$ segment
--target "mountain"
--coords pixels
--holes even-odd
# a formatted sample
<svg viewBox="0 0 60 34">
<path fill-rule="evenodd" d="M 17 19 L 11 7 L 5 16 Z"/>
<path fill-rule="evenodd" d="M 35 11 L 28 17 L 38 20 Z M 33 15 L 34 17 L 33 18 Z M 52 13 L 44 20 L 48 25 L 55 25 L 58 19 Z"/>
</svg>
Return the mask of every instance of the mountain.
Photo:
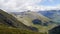
<svg viewBox="0 0 60 34">
<path fill-rule="evenodd" d="M 57 13 L 60 13 L 60 10 L 48 10 L 46 11 L 39 11 L 36 13 L 40 13 L 45 16 L 49 18 L 53 18 L 53 15 Z"/>
<path fill-rule="evenodd" d="M 31 26 L 28 28 L 30 30 L 29 28 L 33 27 L 32 30 L 35 30 L 38 29 L 38 32 L 43 32 L 44 34 L 46 33 L 47 34 L 49 30 L 53 29 L 55 27 L 60 25 L 60 22 L 59 21 L 60 21 L 59 17 L 60 18 L 60 10 L 38 11 L 38 12 L 34 12 L 34 11 L 24 11 L 24 12 L 11 12 L 9 14 L 10 14 L 15 17 L 19 21 L 27 27 L 27 26 Z M 27 29 L 27 28 L 26 28 Z M 46 32 L 47 32 L 47 33 Z"/>
<path fill-rule="evenodd" d="M 7 34 L 12 32 L 12 33 L 15 32 L 19 34 L 18 32 L 22 33 L 22 34 L 34 34 L 34 33 L 37 33 L 40 34 L 38 31 L 38 29 L 36 27 L 33 27 L 33 26 L 28 26 L 22 23 L 22 21 L 18 21 L 14 16 L 11 15 L 0 9 L 0 32 L 2 34 L 6 33 Z M 18 31 L 18 32 L 17 32 Z M 30 32 L 30 33 L 29 33 Z"/>
<path fill-rule="evenodd" d="M 30 22 L 36 19 L 41 20 L 43 22 L 49 22 L 50 20 L 50 19 L 46 17 L 41 14 L 39 14 L 35 12 L 22 12 L 18 13 L 20 12 L 16 13 L 18 12 L 14 13 L 16 12 L 12 13 L 14 14 L 16 18 L 20 18 L 21 21 L 21 19 L 25 20 L 29 20 L 29 22 Z"/>
<path fill-rule="evenodd" d="M 48 11 L 38 11 L 39 15 L 41 13 L 43 15 L 49 18 L 53 21 L 57 23 L 58 24 L 60 24 L 60 10 L 50 10 Z"/>
<path fill-rule="evenodd" d="M 7 13 L 2 10 L 0 10 L 0 23 L 3 23 L 13 27 L 21 28 L 19 27 L 24 26 L 22 28 L 26 26 L 23 24 L 14 17 L 11 15 Z"/>
<path fill-rule="evenodd" d="M 17 20 L 21 21 L 22 23 L 28 26 L 36 27 L 37 28 L 39 32 L 46 32 L 50 29 L 56 26 L 56 24 L 54 24 L 54 22 L 49 18 L 45 16 L 40 13 L 40 14 L 36 12 L 30 11 L 26 11 L 22 12 L 12 12 L 8 14 L 11 14 L 17 18 Z"/>
</svg>

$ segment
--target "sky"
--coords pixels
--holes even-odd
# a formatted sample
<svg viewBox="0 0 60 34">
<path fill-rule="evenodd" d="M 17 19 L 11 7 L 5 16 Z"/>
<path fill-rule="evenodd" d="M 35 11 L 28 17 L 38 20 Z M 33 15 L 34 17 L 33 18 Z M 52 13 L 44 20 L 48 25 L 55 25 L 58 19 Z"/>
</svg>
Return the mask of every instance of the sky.
<svg viewBox="0 0 60 34">
<path fill-rule="evenodd" d="M 10 12 L 15 11 L 13 12 L 17 11 L 18 12 L 30 10 L 33 11 L 38 11 L 43 10 L 41 11 L 46 10 L 59 10 L 60 8 L 60 0 L 0 0 L 0 9 L 4 10 L 8 12 Z"/>
</svg>

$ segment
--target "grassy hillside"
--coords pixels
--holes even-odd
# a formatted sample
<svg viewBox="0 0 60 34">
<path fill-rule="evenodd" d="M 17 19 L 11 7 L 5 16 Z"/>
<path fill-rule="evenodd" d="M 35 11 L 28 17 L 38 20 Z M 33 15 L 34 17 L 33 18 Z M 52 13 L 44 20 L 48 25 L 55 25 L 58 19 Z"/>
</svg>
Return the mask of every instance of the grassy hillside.
<svg viewBox="0 0 60 34">
<path fill-rule="evenodd" d="M 23 24 L 14 17 L 11 15 L 7 13 L 2 10 L 0 10 L 0 22 L 8 23 L 10 25 L 14 25 L 12 26 L 18 27 L 18 25 L 22 25 L 23 27 Z"/>
<path fill-rule="evenodd" d="M 11 15 L 7 13 L 2 10 L 0 10 L 0 23 L 5 25 L 10 26 L 17 28 L 26 29 L 30 30 L 34 27 L 27 26 L 23 24 L 23 23 L 19 21 L 14 17 Z"/>
<path fill-rule="evenodd" d="M 45 33 L 35 32 L 28 30 L 19 29 L 15 28 L 11 28 L 0 26 L 0 34 L 47 34 Z"/>
<path fill-rule="evenodd" d="M 27 26 L 23 24 L 21 21 L 19 21 L 14 17 L 11 15 L 5 12 L 3 10 L 0 9 L 0 34 L 43 34 L 43 33 L 39 33 L 38 30 L 35 27 L 32 27 L 32 26 Z M 36 30 L 37 30 L 37 31 Z M 36 31 L 36 32 L 35 32 Z"/>
</svg>

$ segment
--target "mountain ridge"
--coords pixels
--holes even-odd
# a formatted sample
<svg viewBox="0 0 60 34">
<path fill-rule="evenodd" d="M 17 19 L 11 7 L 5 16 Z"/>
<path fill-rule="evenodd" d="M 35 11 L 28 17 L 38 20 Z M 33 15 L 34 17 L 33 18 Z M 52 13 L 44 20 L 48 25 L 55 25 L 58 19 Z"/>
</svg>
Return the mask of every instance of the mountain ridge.
<svg viewBox="0 0 60 34">
<path fill-rule="evenodd" d="M 22 29 L 26 29 L 34 31 L 38 31 L 37 28 L 28 26 L 25 25 L 16 19 L 16 18 L 9 14 L 0 9 L 0 23 L 6 24 L 8 27 L 8 25 L 19 29 L 19 28 Z M 34 30 L 35 29 L 37 30 Z"/>
</svg>

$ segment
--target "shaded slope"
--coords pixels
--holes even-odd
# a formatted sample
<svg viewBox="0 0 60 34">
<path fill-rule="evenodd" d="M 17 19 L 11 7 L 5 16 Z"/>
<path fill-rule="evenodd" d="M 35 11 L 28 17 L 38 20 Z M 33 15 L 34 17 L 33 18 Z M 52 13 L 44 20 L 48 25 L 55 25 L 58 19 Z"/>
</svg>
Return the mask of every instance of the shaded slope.
<svg viewBox="0 0 60 34">
<path fill-rule="evenodd" d="M 58 26 L 57 26 L 49 30 L 49 34 L 60 34 L 60 25 Z"/>
</svg>

